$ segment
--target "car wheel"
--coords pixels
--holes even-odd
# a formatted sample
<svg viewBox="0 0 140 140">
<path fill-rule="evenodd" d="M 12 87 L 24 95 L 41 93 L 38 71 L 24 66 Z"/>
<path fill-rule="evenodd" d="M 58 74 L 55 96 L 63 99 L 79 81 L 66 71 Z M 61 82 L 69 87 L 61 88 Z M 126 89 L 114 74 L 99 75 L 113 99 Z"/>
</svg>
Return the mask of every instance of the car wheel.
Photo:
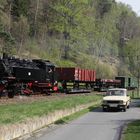
<svg viewBox="0 0 140 140">
<path fill-rule="evenodd" d="M 126 107 L 127 109 L 126 105 L 123 109 L 124 112 L 126 112 Z"/>
<path fill-rule="evenodd" d="M 103 108 L 103 111 L 106 112 L 107 110 L 107 108 Z"/>
</svg>

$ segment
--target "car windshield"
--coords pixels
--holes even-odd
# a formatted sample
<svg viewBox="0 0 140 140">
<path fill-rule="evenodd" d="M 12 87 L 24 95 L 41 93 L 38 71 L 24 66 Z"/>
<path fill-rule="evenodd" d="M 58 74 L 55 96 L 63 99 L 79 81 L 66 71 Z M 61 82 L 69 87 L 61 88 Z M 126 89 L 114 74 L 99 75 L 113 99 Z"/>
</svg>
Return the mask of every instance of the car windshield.
<svg viewBox="0 0 140 140">
<path fill-rule="evenodd" d="M 107 92 L 107 96 L 125 96 L 125 94 L 126 94 L 124 90 L 110 90 Z"/>
</svg>

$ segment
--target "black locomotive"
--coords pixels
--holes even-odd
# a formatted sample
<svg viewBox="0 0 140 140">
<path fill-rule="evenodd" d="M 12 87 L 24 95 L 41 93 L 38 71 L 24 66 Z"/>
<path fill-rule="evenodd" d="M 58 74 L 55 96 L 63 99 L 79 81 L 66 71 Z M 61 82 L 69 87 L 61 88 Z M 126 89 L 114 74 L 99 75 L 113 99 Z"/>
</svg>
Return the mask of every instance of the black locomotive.
<svg viewBox="0 0 140 140">
<path fill-rule="evenodd" d="M 29 85 L 32 86 L 32 89 L 41 91 L 42 89 L 44 90 L 45 88 L 46 92 L 51 89 L 54 82 L 54 70 L 55 66 L 49 61 L 45 60 L 35 60 L 21 59 L 13 57 L 9 57 L 8 55 L 4 54 L 3 53 L 3 57 L 0 60 L 0 94 L 1 96 L 3 92 L 5 89 L 8 94 L 8 97 L 12 98 L 18 91 L 19 94 L 19 92 L 21 93 L 25 91 L 28 93 L 27 90 L 29 87 Z"/>
</svg>

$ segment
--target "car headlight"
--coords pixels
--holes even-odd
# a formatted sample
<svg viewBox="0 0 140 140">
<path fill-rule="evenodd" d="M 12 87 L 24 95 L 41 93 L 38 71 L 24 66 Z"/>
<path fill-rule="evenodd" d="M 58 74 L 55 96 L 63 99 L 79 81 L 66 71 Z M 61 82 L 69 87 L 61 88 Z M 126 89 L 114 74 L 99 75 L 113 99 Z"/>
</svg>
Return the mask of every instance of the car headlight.
<svg viewBox="0 0 140 140">
<path fill-rule="evenodd" d="M 122 100 L 121 99 L 120 104 L 124 104 L 126 103 Z"/>
</svg>

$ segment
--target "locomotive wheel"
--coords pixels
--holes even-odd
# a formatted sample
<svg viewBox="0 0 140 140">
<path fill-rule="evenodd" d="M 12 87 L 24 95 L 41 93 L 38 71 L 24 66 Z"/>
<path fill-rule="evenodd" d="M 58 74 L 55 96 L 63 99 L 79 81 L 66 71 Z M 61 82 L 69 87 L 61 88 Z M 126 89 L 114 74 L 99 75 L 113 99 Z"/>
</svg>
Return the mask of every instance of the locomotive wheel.
<svg viewBox="0 0 140 140">
<path fill-rule="evenodd" d="M 14 97 L 14 93 L 12 92 L 8 92 L 8 96 L 9 98 L 13 98 Z"/>
</svg>

